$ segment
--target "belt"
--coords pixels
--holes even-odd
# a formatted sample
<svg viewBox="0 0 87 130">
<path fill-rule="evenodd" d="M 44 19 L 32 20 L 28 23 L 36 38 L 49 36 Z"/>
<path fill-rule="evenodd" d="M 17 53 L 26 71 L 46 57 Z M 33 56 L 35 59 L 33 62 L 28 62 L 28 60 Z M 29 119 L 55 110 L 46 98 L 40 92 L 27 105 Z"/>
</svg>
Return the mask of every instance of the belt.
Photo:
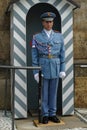
<svg viewBox="0 0 87 130">
<path fill-rule="evenodd" d="M 40 54 L 39 57 L 42 58 L 47 58 L 51 59 L 52 58 L 58 58 L 58 56 L 56 55 L 50 55 L 52 54 L 47 55 L 43 54 Z"/>
</svg>

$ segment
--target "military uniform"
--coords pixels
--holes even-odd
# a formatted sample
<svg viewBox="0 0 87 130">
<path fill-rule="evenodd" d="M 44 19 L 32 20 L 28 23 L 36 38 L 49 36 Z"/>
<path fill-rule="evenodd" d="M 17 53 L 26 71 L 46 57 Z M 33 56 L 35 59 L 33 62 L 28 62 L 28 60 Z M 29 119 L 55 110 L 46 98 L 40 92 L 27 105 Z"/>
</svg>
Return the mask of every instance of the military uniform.
<svg viewBox="0 0 87 130">
<path fill-rule="evenodd" d="M 35 46 L 36 47 L 32 49 L 32 56 L 33 66 L 41 66 L 42 68 L 42 73 L 44 77 L 44 78 L 49 79 L 58 78 L 59 74 L 59 72 L 64 71 L 65 71 L 65 50 L 63 40 L 63 38 L 61 34 L 57 32 L 55 32 L 52 30 L 50 38 L 48 38 L 48 37 L 44 31 L 44 29 L 42 32 L 35 35 L 34 35 L 32 43 L 33 47 Z M 34 70 L 34 74 L 38 73 L 38 71 L 36 70 Z"/>
<path fill-rule="evenodd" d="M 32 65 L 35 66 L 41 66 L 42 68 L 43 81 L 42 92 L 42 116 L 52 116 L 56 115 L 56 108 L 57 92 L 59 76 L 60 71 L 61 72 L 65 72 L 65 50 L 63 38 L 62 34 L 53 30 L 51 30 L 50 39 L 47 35 L 44 29 L 39 33 L 34 35 L 33 37 L 32 44 Z M 38 70 L 34 70 L 33 73 L 35 74 L 33 75 L 38 74 Z"/>
</svg>

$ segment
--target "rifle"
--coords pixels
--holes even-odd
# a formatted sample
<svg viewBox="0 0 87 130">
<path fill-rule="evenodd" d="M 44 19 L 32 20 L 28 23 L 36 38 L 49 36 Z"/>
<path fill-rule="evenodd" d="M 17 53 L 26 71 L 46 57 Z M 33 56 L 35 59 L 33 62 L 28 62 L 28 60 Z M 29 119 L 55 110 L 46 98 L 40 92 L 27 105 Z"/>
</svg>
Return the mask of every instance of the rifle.
<svg viewBox="0 0 87 130">
<path fill-rule="evenodd" d="M 39 123 L 43 123 L 42 122 L 41 109 L 41 94 L 42 82 L 41 69 L 39 72 L 39 77 L 38 90 L 38 119 Z"/>
</svg>

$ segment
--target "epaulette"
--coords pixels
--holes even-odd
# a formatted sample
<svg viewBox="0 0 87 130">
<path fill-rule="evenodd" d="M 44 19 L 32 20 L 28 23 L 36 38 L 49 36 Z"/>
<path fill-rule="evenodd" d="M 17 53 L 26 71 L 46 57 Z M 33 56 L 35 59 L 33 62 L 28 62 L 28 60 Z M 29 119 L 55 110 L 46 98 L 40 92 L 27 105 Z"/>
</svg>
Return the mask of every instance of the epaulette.
<svg viewBox="0 0 87 130">
<path fill-rule="evenodd" d="M 38 32 L 34 34 L 33 37 L 33 39 L 35 35 L 40 33 Z"/>
<path fill-rule="evenodd" d="M 35 35 L 40 33 L 41 32 L 36 32 Z"/>
<path fill-rule="evenodd" d="M 39 34 L 41 32 L 37 32 L 33 35 Z"/>
<path fill-rule="evenodd" d="M 59 33 L 61 32 L 57 30 L 53 30 L 55 31 L 54 32 Z"/>
</svg>

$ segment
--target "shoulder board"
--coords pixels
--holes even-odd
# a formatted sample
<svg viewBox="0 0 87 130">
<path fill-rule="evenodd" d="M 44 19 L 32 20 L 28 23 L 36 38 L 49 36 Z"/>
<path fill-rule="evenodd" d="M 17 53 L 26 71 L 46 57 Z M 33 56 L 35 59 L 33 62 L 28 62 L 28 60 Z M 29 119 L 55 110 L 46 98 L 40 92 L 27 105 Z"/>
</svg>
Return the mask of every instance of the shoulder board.
<svg viewBox="0 0 87 130">
<path fill-rule="evenodd" d="M 60 33 L 60 31 L 54 30 L 55 31 L 53 32 Z"/>
<path fill-rule="evenodd" d="M 38 32 L 33 35 L 36 35 L 40 33 L 41 32 Z"/>
<path fill-rule="evenodd" d="M 39 34 L 39 32 L 36 33 L 32 36 L 35 37 L 35 35 Z"/>
<path fill-rule="evenodd" d="M 41 32 L 37 32 L 33 35 L 39 34 Z"/>
</svg>

